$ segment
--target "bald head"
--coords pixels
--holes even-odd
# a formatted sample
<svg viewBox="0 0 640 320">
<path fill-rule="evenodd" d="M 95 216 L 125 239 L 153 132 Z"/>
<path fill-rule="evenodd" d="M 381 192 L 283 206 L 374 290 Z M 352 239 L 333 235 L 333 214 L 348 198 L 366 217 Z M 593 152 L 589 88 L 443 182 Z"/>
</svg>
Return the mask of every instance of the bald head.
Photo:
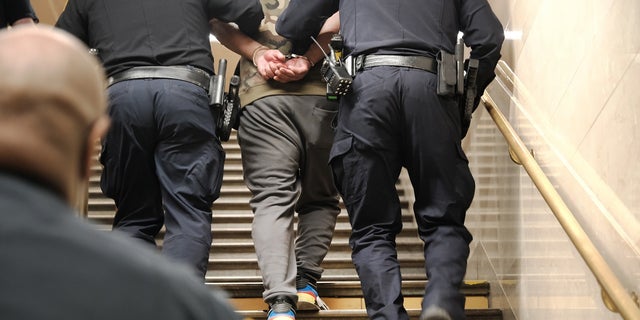
<svg viewBox="0 0 640 320">
<path fill-rule="evenodd" d="M 67 112 L 75 114 L 82 120 L 87 121 L 95 120 L 105 109 L 104 87 L 105 87 L 103 70 L 96 59 L 88 53 L 88 49 L 80 42 L 65 32 L 48 27 L 29 27 L 0 32 L 0 89 L 5 93 L 16 95 L 26 94 L 34 98 L 51 98 L 62 99 L 68 101 Z M 3 105 L 2 109 L 12 107 Z"/>
<path fill-rule="evenodd" d="M 93 126 L 104 114 L 106 106 L 104 72 L 98 61 L 88 53 L 88 48 L 69 34 L 59 30 L 44 26 L 11 29 L 0 31 L 0 169 L 17 171 L 32 175 L 52 185 L 67 196 L 72 184 L 77 180 L 84 156 L 87 141 Z"/>
</svg>

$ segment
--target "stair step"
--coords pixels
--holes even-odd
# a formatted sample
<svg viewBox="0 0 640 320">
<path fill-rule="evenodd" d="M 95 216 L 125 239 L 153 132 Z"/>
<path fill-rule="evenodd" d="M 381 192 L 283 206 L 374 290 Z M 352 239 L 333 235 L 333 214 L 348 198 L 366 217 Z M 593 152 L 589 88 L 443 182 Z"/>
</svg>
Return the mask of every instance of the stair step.
<svg viewBox="0 0 640 320">
<path fill-rule="evenodd" d="M 258 275 L 242 277 L 234 275 L 226 276 L 213 276 L 209 275 L 204 279 L 207 286 L 217 286 L 224 283 L 228 284 L 233 283 L 240 285 L 244 283 L 256 283 L 262 281 L 262 277 Z M 321 280 L 318 282 L 322 285 L 323 283 L 340 282 L 355 282 L 359 281 L 359 277 L 355 274 L 328 274 L 324 273 Z M 419 273 L 409 274 L 411 273 L 405 273 L 403 268 L 402 277 L 402 281 L 425 281 L 426 277 L 423 270 Z M 465 284 L 472 284 L 475 282 L 465 282 Z M 479 281 L 474 283 L 480 283 Z"/>
<path fill-rule="evenodd" d="M 318 292 L 330 309 L 317 312 L 311 312 L 299 311 L 296 315 L 296 319 L 368 319 L 364 305 L 360 283 L 357 279 L 345 277 L 336 281 L 319 281 L 318 286 Z M 209 277 L 206 285 L 227 291 L 231 302 L 245 319 L 265 319 L 267 306 L 262 299 L 263 287 L 261 281 L 251 282 L 211 282 Z M 490 292 L 489 283 L 485 281 L 472 281 L 464 283 L 461 289 L 466 298 L 465 306 L 467 319 L 496 320 L 502 320 L 502 312 L 497 309 L 489 309 L 488 299 Z M 403 294 L 405 298 L 405 306 L 412 320 L 419 318 L 421 302 L 427 280 L 403 280 Z"/>
<path fill-rule="evenodd" d="M 325 310 L 314 313 L 308 312 L 298 312 L 296 315 L 296 319 L 314 320 L 338 319 L 361 320 L 368 320 L 369 318 L 364 309 L 340 309 L 338 310 Z M 466 309 L 465 312 L 467 320 L 502 320 L 502 311 L 497 309 Z M 266 318 L 266 311 L 240 310 L 239 314 L 247 319 L 261 320 Z M 411 319 L 418 319 L 421 312 L 421 309 L 406 309 Z"/>
<path fill-rule="evenodd" d="M 243 227 L 228 227 L 216 225 L 213 225 L 213 232 L 214 244 L 217 238 L 218 240 L 231 239 L 251 239 L 251 226 Z M 351 233 L 351 229 L 347 224 L 342 228 L 340 222 L 335 230 L 334 234 L 334 238 L 344 237 L 348 237 Z M 401 231 L 400 236 L 412 236 L 417 238 L 417 229 L 411 226 L 407 226 Z M 421 241 L 420 239 L 416 239 L 417 242 Z"/>
<path fill-rule="evenodd" d="M 211 270 L 221 270 L 258 269 L 257 259 L 244 255 L 232 256 L 228 254 L 223 257 L 218 257 L 214 254 L 209 258 L 208 267 Z M 322 268 L 329 269 L 338 268 L 340 269 L 353 268 L 353 264 L 350 257 L 350 253 L 331 253 L 333 254 L 328 254 L 322 263 Z M 401 262 L 403 268 L 420 268 L 424 267 L 424 258 L 422 254 L 403 252 L 398 252 L 398 258 Z"/>
<path fill-rule="evenodd" d="M 211 252 L 212 255 L 243 253 L 255 253 L 253 240 L 249 239 L 241 239 L 242 241 L 237 240 L 235 241 L 213 242 Z M 417 242 L 411 237 L 399 237 L 396 242 L 397 251 L 416 252 L 422 252 L 423 246 L 421 242 Z M 336 252 L 341 252 L 350 253 L 350 249 L 348 239 L 344 238 L 334 238 L 330 246 L 329 254 L 332 254 Z"/>
<path fill-rule="evenodd" d="M 230 181 L 231 182 L 241 182 L 244 186 L 244 182 L 242 174 L 238 173 L 233 173 L 225 172 L 223 176 L 223 185 L 228 186 Z M 100 180 L 100 174 L 92 174 L 89 179 L 90 185 L 93 186 L 95 185 L 99 186 Z"/>
<path fill-rule="evenodd" d="M 331 298 L 362 297 L 362 290 L 359 280 L 351 280 L 329 281 L 323 280 L 318 282 L 318 295 L 324 299 L 331 297 Z M 230 298 L 261 298 L 264 290 L 261 280 L 256 282 L 223 282 L 215 283 L 207 282 L 208 286 L 222 289 L 227 292 Z M 488 297 L 490 293 L 490 284 L 485 281 L 470 281 L 463 283 L 461 289 L 462 293 L 468 297 L 475 296 Z M 423 297 L 425 286 L 427 282 L 426 280 L 403 280 L 402 285 L 402 290 L 404 297 Z"/>
<path fill-rule="evenodd" d="M 249 210 L 238 210 L 234 209 L 224 210 L 218 209 L 213 214 L 213 224 L 222 224 L 226 225 L 233 224 L 251 224 L 253 219 L 253 213 Z M 98 210 L 98 207 L 94 202 L 90 207 L 95 210 L 90 211 L 88 215 L 88 219 L 95 224 L 99 224 L 112 225 L 115 212 L 115 205 L 106 203 L 104 204 L 100 204 L 104 210 Z M 348 216 L 346 209 L 342 208 L 338 216 L 337 221 L 339 223 L 349 223 Z M 403 223 L 408 224 L 414 223 L 414 218 L 409 212 L 403 212 L 402 219 Z M 293 220 L 297 222 L 297 215 Z"/>
<path fill-rule="evenodd" d="M 251 208 L 249 204 L 249 196 L 230 195 L 215 201 L 212 208 L 214 212 L 217 210 L 246 210 L 251 211 Z M 88 200 L 89 212 L 110 210 L 115 211 L 115 205 L 112 199 L 102 197 L 98 198 L 89 198 Z M 400 198 L 400 203 L 402 208 L 408 208 L 410 203 L 408 199 L 404 198 Z M 341 202 L 339 206 L 342 210 L 345 208 L 343 203 Z"/>
</svg>

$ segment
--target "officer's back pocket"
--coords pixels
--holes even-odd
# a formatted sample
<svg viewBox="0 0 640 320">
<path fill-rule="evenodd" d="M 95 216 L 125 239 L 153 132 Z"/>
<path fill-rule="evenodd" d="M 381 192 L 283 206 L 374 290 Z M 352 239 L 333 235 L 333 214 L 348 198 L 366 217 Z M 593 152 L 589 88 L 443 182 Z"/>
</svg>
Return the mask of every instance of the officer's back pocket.
<svg viewBox="0 0 640 320">
<path fill-rule="evenodd" d="M 361 183 L 357 182 L 362 179 L 364 167 L 361 165 L 362 157 L 358 155 L 354 147 L 354 140 L 353 136 L 349 135 L 341 139 L 334 141 L 330 152 L 329 163 L 332 167 L 333 175 L 336 186 L 342 197 L 346 205 L 352 203 L 361 197 L 365 190 L 358 187 Z"/>
</svg>

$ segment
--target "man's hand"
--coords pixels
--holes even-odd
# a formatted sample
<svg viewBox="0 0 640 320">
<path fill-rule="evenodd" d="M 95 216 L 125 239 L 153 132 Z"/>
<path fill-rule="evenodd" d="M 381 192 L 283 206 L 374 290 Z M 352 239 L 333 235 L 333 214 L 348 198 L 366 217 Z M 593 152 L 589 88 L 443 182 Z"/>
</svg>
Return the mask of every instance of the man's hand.
<svg viewBox="0 0 640 320">
<path fill-rule="evenodd" d="M 286 63 L 286 57 L 278 50 L 270 49 L 266 49 L 260 51 L 255 54 L 254 62 L 260 75 L 265 79 L 270 79 L 275 77 L 277 70 L 282 68 L 286 68 L 285 61 Z"/>
<path fill-rule="evenodd" d="M 285 67 L 277 69 L 275 72 L 274 80 L 284 83 L 300 80 L 300 79 L 304 78 L 312 66 L 311 62 L 306 58 L 302 56 L 298 56 L 291 59 L 285 61 Z"/>
</svg>

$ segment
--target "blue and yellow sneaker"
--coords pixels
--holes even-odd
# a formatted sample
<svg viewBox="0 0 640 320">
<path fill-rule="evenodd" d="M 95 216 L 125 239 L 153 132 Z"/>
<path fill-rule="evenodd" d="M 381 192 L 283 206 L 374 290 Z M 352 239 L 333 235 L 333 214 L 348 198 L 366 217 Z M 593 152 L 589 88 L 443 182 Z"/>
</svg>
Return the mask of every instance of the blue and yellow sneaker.
<svg viewBox="0 0 640 320">
<path fill-rule="evenodd" d="M 270 309 L 267 315 L 267 320 L 295 320 L 295 310 L 292 304 L 288 298 L 284 297 L 276 297 L 270 305 Z"/>
<path fill-rule="evenodd" d="M 297 309 L 300 310 L 312 311 L 325 310 L 329 309 L 327 305 L 322 301 L 318 295 L 317 290 L 311 285 L 307 284 L 304 288 L 297 289 L 297 294 L 298 298 Z"/>
</svg>

